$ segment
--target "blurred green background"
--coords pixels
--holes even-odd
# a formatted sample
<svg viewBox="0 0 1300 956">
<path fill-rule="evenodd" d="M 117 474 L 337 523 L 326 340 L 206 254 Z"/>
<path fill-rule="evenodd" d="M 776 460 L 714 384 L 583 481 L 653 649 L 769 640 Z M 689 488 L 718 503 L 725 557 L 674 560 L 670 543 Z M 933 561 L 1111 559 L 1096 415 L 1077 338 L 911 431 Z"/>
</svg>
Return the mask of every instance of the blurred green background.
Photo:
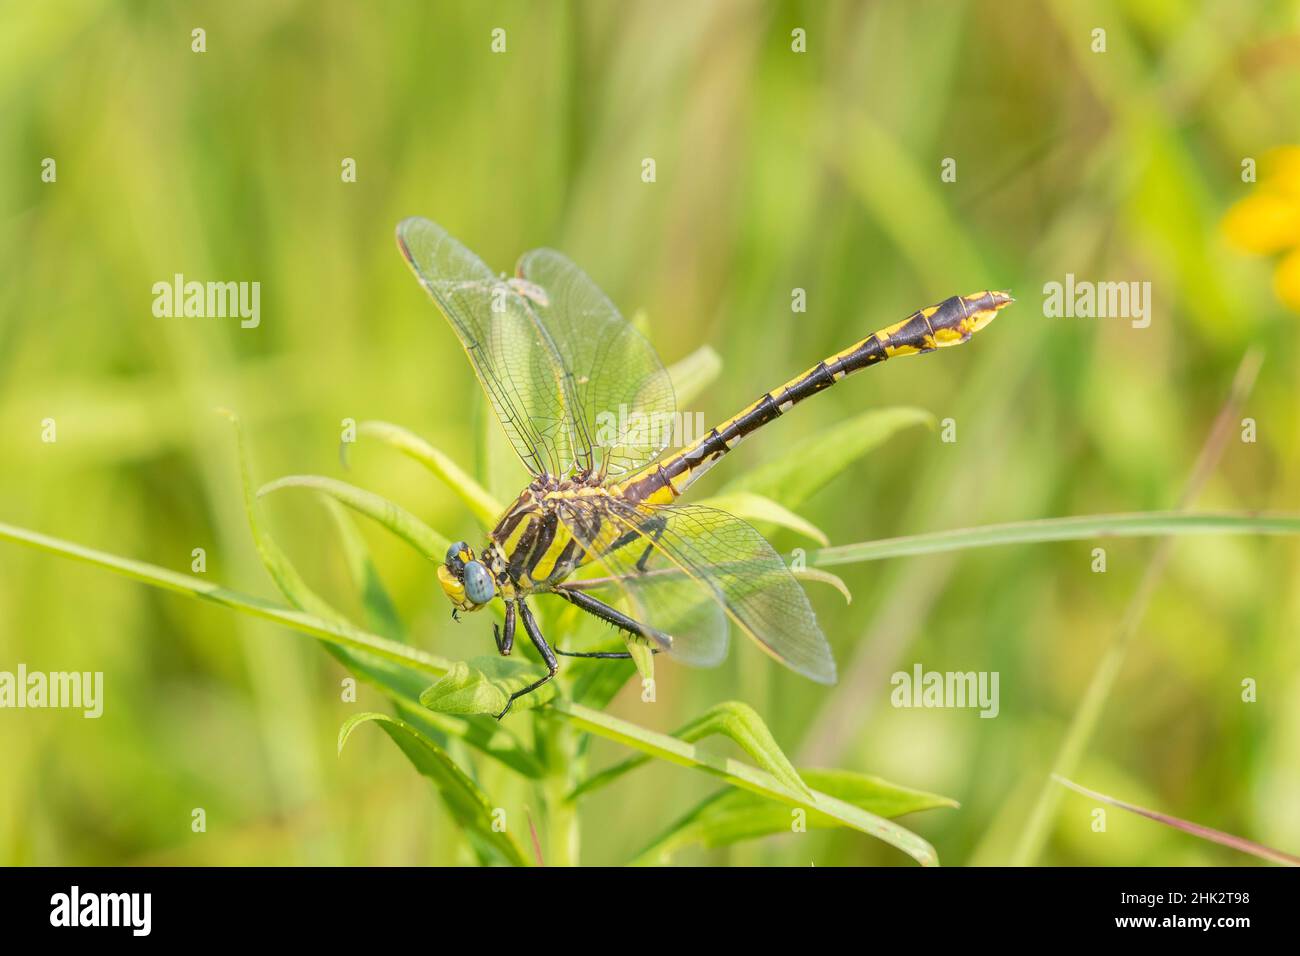
<svg viewBox="0 0 1300 956">
<path fill-rule="evenodd" d="M 1296 321 L 1271 291 L 1271 263 L 1231 250 L 1218 228 L 1226 209 L 1249 193 L 1240 162 L 1300 138 L 1300 11 L 1295 4 L 993 2 L 281 3 L 6 2 L 0 12 L 0 520 L 185 572 L 202 546 L 211 580 L 278 600 L 246 530 L 227 406 L 243 416 L 260 480 L 302 471 L 335 475 L 395 498 L 451 538 L 482 539 L 469 514 L 419 467 L 377 446 L 359 447 L 347 474 L 337 460 L 340 420 L 379 418 L 409 426 L 482 476 L 483 403 L 460 348 L 395 251 L 393 225 L 412 213 L 438 220 L 498 270 L 538 244 L 570 253 L 629 315 L 642 309 L 665 363 L 710 344 L 723 358 L 723 374 L 691 407 L 718 421 L 809 364 L 921 306 L 976 289 L 1010 288 L 1021 301 L 967 348 L 871 370 L 770 427 L 700 484 L 700 497 L 800 438 L 864 408 L 913 404 L 958 422 L 957 443 L 911 428 L 856 465 L 801 509 L 839 543 L 1022 518 L 1175 507 L 1245 349 L 1259 344 L 1265 361 L 1243 413 L 1258 420 L 1258 443 L 1229 442 L 1196 507 L 1294 510 L 1299 483 Z M 0 861 L 11 864 L 459 863 L 466 847 L 428 786 L 381 734 L 362 734 L 337 758 L 336 729 L 351 711 L 383 707 L 368 686 L 355 706 L 338 700 L 342 669 L 310 642 L 221 609 L 0 542 L 0 669 L 105 671 L 105 715 L 97 722 L 58 710 L 0 712 Z M 905 818 L 950 864 L 1009 862 L 1092 673 L 1120 627 L 1157 542 L 1108 540 L 1108 572 L 1091 573 L 1093 542 L 994 549 L 839 568 L 856 597 L 849 607 L 824 586 L 809 589 L 844 678 L 829 690 L 781 669 L 742 640 L 716 672 L 661 665 L 659 704 L 646 708 L 629 686 L 610 710 L 667 732 L 721 699 L 751 702 L 798 764 L 852 768 L 955 797 L 962 807 Z M 1096 789 L 1291 851 L 1300 851 L 1300 568 L 1291 538 L 1178 538 L 1075 778 Z M 582 807 L 583 862 L 621 863 L 714 786 L 689 770 L 653 764 L 591 797 Z M 1106 835 L 1091 832 L 1091 801 L 1064 795 L 1037 863 L 1240 864 L 1252 859 L 1112 810 Z M 363 529 L 416 644 L 456 659 L 491 651 L 487 621 L 453 627 L 431 566 L 372 525 Z M 683 854 L 682 863 L 909 864 L 905 856 L 860 834 L 834 830 Z M 269 499 L 273 531 L 320 594 L 352 607 L 332 519 L 309 495 Z M 918 662 L 928 669 L 1000 671 L 1001 714 L 891 708 L 889 674 Z M 242 331 L 232 319 L 154 319 L 151 286 L 173 277 L 262 282 L 261 327 Z M 1044 318 L 1042 287 L 1065 276 L 1153 283 L 1154 321 Z M 485 479 L 504 497 L 522 475 L 496 468 Z M 792 288 L 807 289 L 808 312 L 791 314 Z M 1244 677 L 1259 681 L 1258 703 L 1240 701 Z M 190 832 L 193 807 L 206 808 L 207 833 Z M 207 53 L 190 52 L 193 28 L 207 30 Z M 957 159 L 957 181 L 940 182 L 943 158 Z M 593 766 L 625 756 L 602 741 Z M 793 28 L 807 30 L 807 53 L 791 52 Z M 41 182 L 43 158 L 57 160 L 57 183 Z M 490 51 L 494 27 L 506 29 L 507 53 Z M 57 420 L 57 443 L 40 441 L 44 418 Z M 657 182 L 641 182 L 643 158 L 656 159 Z M 358 182 L 342 183 L 340 162 L 351 157 Z M 1106 53 L 1092 52 L 1093 29 L 1106 29 Z"/>
</svg>

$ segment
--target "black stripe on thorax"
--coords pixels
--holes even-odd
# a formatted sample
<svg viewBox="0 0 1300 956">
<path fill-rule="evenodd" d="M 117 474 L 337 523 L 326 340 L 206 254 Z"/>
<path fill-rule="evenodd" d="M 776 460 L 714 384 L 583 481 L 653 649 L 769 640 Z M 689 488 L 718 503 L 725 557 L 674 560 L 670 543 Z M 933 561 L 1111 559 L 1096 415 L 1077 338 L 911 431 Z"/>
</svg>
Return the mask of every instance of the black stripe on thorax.
<svg viewBox="0 0 1300 956">
<path fill-rule="evenodd" d="M 556 534 L 558 523 L 558 516 L 553 512 L 548 512 L 536 522 L 540 527 L 535 542 L 528 555 L 526 568 L 530 576 L 553 542 Z"/>
<path fill-rule="evenodd" d="M 502 518 L 491 533 L 491 537 L 502 544 L 510 537 L 521 520 L 537 511 L 537 505 L 531 494 L 525 492 Z"/>
<path fill-rule="evenodd" d="M 532 549 L 544 524 L 543 520 L 530 520 L 530 522 L 512 552 L 507 556 L 508 564 L 508 571 L 513 580 L 519 580 L 526 568 L 530 566 L 528 562 Z"/>
</svg>

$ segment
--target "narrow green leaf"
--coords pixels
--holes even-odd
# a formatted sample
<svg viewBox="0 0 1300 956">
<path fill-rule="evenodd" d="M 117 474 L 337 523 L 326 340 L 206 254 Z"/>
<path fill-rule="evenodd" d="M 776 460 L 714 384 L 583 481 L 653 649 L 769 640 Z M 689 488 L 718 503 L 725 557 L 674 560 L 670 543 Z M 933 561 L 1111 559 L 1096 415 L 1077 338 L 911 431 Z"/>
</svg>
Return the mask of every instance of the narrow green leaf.
<svg viewBox="0 0 1300 956">
<path fill-rule="evenodd" d="M 898 431 L 917 425 L 932 425 L 934 416 L 923 410 L 906 406 L 868 411 L 852 417 L 806 437 L 793 445 L 787 453 L 739 476 L 723 488 L 721 494 L 726 495 L 738 492 L 750 492 L 768 497 L 790 508 L 797 507 L 856 460 L 877 447 Z"/>
<path fill-rule="evenodd" d="M 231 421 L 235 432 L 240 468 L 240 478 L 246 516 L 255 546 L 263 565 L 281 593 L 293 606 L 326 621 L 348 628 L 352 627 L 351 622 L 312 590 L 262 523 L 253 479 L 251 462 L 241 424 L 237 414 L 220 408 L 219 412 Z M 349 670 L 395 697 L 414 697 L 423 683 L 390 660 L 377 657 L 363 649 L 345 647 L 326 639 L 328 652 Z"/>
<path fill-rule="evenodd" d="M 351 716 L 341 725 L 338 741 L 339 754 L 354 730 L 363 723 L 374 722 L 395 742 L 417 769 L 434 783 L 453 817 L 479 853 L 493 861 L 518 866 L 528 866 L 528 860 L 510 832 L 493 830 L 493 814 L 496 806 L 470 777 L 431 739 L 406 722 L 381 713 L 367 712 Z"/>
<path fill-rule="evenodd" d="M 799 568 L 792 568 L 792 572 L 797 579 L 804 580 L 811 580 L 830 585 L 840 592 L 847 604 L 852 604 L 852 596 L 851 592 L 843 580 L 833 573 L 814 568 L 801 567 Z"/>
<path fill-rule="evenodd" d="M 694 845 L 713 848 L 774 834 L 791 832 L 795 819 L 792 809 L 745 790 L 727 789 L 711 795 L 672 825 L 637 856 L 637 863 L 669 862 L 672 856 L 683 848 Z M 893 818 L 912 812 L 941 807 L 956 807 L 958 803 L 948 798 L 890 783 L 879 778 L 841 770 L 804 769 L 800 774 L 811 787 L 881 817 Z M 803 823 L 810 829 L 841 828 L 842 822 L 812 807 L 806 807 Z"/>
<path fill-rule="evenodd" d="M 581 729 L 621 743 L 654 757 L 693 768 L 720 778 L 733 786 L 791 806 L 806 806 L 807 802 L 802 795 L 779 782 L 774 777 L 747 764 L 701 750 L 694 744 L 650 731 L 633 724 L 567 700 L 558 699 L 551 704 L 552 710 L 566 717 Z M 825 793 L 814 791 L 812 795 L 817 809 L 847 826 L 873 836 L 906 853 L 923 866 L 938 865 L 938 858 L 932 846 L 918 835 L 887 819 Z"/>
<path fill-rule="evenodd" d="M 401 506 L 372 492 L 332 478 L 310 475 L 291 475 L 269 482 L 256 492 L 259 498 L 284 488 L 308 488 L 330 496 L 348 507 L 372 519 L 409 544 L 429 560 L 440 563 L 451 542 Z"/>
<path fill-rule="evenodd" d="M 333 497 L 323 496 L 323 500 L 334 519 L 340 535 L 344 558 L 353 581 L 359 589 L 366 623 L 371 630 L 392 640 L 406 641 L 405 630 L 391 598 L 384 585 L 363 538 L 348 510 Z"/>
<path fill-rule="evenodd" d="M 625 633 L 624 640 L 628 651 L 632 656 L 633 662 L 640 676 L 643 681 L 654 681 L 654 650 L 645 642 Z"/>
<path fill-rule="evenodd" d="M 418 696 L 427 686 L 426 680 L 417 692 L 409 698 L 394 699 L 400 715 L 419 728 L 424 729 L 436 740 L 455 738 L 527 778 L 540 779 L 546 772 L 530 748 L 526 747 L 514 733 L 500 722 L 488 717 L 463 717 L 440 713 L 423 708 L 419 703 Z"/>
<path fill-rule="evenodd" d="M 484 488 L 448 456 L 428 442 L 406 429 L 384 421 L 363 421 L 357 427 L 358 434 L 377 438 L 425 467 L 451 489 L 484 527 L 491 528 L 504 510 L 503 506 Z"/>
<path fill-rule="evenodd" d="M 1053 542 L 1110 537 L 1134 537 L 1209 534 L 1251 534 L 1290 535 L 1300 533 L 1300 515 L 1247 512 L 1147 512 L 1139 513 L 1093 515 L 1042 519 L 928 533 L 825 548 L 808 554 L 808 564 L 824 567 L 904 556 L 947 552 L 1002 545 Z"/>
<path fill-rule="evenodd" d="M 825 546 L 829 545 L 829 540 L 825 533 L 810 522 L 768 497 L 747 491 L 734 491 L 699 501 L 699 505 L 721 509 L 752 523 L 777 525 L 800 533 Z"/>
<path fill-rule="evenodd" d="M 519 660 L 497 656 L 485 656 L 454 664 L 447 674 L 420 695 L 420 704 L 430 710 L 448 714 L 471 715 L 496 715 L 505 708 L 511 694 L 531 684 L 543 675 L 534 668 Z M 535 691 L 516 700 L 512 710 L 524 710 L 538 707 L 553 698 L 558 687 L 551 681 Z"/>
<path fill-rule="evenodd" d="M 255 546 L 265 568 L 284 597 L 297 607 L 319 617 L 336 622 L 346 622 L 345 617 L 316 594 L 306 583 L 287 556 L 265 529 L 261 521 L 253 483 L 251 463 L 239 417 L 233 411 L 218 408 L 218 413 L 230 420 L 234 429 L 241 472 L 240 477 L 246 516 Z"/>
<path fill-rule="evenodd" d="M 673 737 L 687 743 L 692 743 L 713 735 L 722 735 L 730 738 L 749 754 L 760 766 L 789 789 L 807 798 L 811 798 L 811 792 L 774 739 L 766 725 L 752 707 L 741 702 L 733 701 L 719 704 L 673 733 Z M 647 762 L 647 757 L 634 757 L 613 766 L 583 782 L 570 796 L 575 799 L 611 782 L 626 773 Z"/>
<path fill-rule="evenodd" d="M 721 374 L 722 362 L 717 352 L 708 346 L 702 346 L 668 368 L 669 375 L 673 385 L 677 406 L 680 410 L 698 397 Z"/>
</svg>

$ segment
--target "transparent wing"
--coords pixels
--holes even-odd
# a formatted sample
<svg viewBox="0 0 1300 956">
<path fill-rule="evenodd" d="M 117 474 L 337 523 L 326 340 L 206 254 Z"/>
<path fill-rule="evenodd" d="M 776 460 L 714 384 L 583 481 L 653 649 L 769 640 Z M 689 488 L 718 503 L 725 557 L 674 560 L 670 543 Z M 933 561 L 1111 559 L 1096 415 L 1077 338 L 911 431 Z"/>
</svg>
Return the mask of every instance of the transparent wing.
<svg viewBox="0 0 1300 956">
<path fill-rule="evenodd" d="M 568 258 L 554 250 L 540 249 L 523 254 L 517 266 L 517 276 L 525 282 L 515 284 L 545 328 L 569 373 L 567 402 L 576 431 L 574 448 L 590 448 L 593 454 L 577 463 L 583 467 L 616 475 L 631 473 L 656 458 L 672 439 L 677 424 L 675 398 L 670 377 L 650 343 L 622 315 L 590 278 Z"/>
<path fill-rule="evenodd" d="M 419 279 L 453 327 L 508 437 L 530 473 L 562 474 L 576 457 L 573 420 L 569 410 L 565 362 L 527 302 L 514 285 L 496 276 L 480 259 L 437 224 L 415 216 L 402 221 L 397 228 L 398 246 Z"/>
<path fill-rule="evenodd" d="M 719 608 L 767 653 L 796 672 L 824 684 L 835 683 L 836 671 L 831 651 L 803 589 L 771 546 L 752 526 L 725 511 L 696 505 L 650 506 L 598 498 L 567 503 L 560 516 L 582 545 L 608 569 L 620 589 L 643 606 L 643 622 L 669 635 L 668 650 L 687 661 L 725 652 L 725 631 L 720 644 L 714 632 L 701 633 L 700 628 L 718 628 L 717 618 L 706 614 L 708 607 Z"/>
<path fill-rule="evenodd" d="M 593 565 L 604 572 L 599 597 L 658 633 L 653 636 L 658 648 L 693 666 L 709 667 L 719 665 L 726 657 L 729 638 L 728 615 L 693 578 L 663 567 L 653 552 L 644 568 L 637 565 L 649 544 L 638 531 L 628 529 L 624 522 L 614 519 L 603 506 L 579 499 L 561 503 L 557 508 L 560 519 L 592 558 Z M 630 521 L 640 520 L 634 509 L 626 513 Z M 569 582 L 582 589 L 585 582 Z"/>
</svg>

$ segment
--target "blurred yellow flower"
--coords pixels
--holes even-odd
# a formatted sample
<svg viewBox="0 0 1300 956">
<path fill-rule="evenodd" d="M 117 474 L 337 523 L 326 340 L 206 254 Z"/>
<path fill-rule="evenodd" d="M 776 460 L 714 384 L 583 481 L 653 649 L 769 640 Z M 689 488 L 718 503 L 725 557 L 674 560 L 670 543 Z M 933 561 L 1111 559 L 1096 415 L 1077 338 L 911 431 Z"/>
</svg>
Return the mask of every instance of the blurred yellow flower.
<svg viewBox="0 0 1300 956">
<path fill-rule="evenodd" d="M 1264 175 L 1251 196 L 1234 204 L 1225 215 L 1221 226 L 1229 242 L 1241 251 L 1265 256 L 1285 251 L 1274 272 L 1274 287 L 1279 298 L 1291 309 L 1300 312 L 1300 146 L 1286 146 L 1271 151 L 1260 165 Z"/>
</svg>

